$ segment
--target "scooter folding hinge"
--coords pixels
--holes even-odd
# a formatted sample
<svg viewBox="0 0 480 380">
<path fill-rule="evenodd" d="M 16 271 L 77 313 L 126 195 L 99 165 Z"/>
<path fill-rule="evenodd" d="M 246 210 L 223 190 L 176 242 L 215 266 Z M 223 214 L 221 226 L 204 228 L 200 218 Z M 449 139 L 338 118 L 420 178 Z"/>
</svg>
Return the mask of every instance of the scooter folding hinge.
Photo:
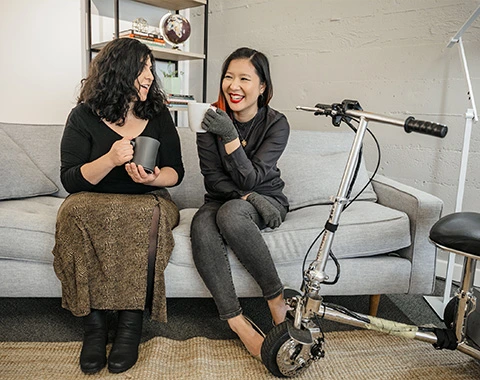
<svg viewBox="0 0 480 380">
<path fill-rule="evenodd" d="M 348 198 L 344 197 L 330 196 L 330 198 L 329 198 L 332 203 L 334 203 L 336 202 L 340 204 L 346 204 L 348 202 Z"/>
</svg>

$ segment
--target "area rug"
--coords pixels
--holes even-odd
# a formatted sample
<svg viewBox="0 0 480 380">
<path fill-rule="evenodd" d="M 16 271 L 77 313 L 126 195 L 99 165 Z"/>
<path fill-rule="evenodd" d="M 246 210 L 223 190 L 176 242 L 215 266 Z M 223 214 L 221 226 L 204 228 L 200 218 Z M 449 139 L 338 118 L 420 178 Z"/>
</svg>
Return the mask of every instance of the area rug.
<svg viewBox="0 0 480 380">
<path fill-rule="evenodd" d="M 123 374 L 110 374 L 106 368 L 94 375 L 85 376 L 79 368 L 78 359 L 81 348 L 81 342 L 52 343 L 46 342 L 0 342 L 0 380 L 36 379 L 60 380 L 83 379 L 140 379 L 144 380 L 171 379 L 217 379 L 226 380 L 230 379 L 253 380 L 274 378 L 262 364 L 251 357 L 237 340 L 212 340 L 202 337 L 198 337 L 182 341 L 157 336 L 141 345 L 139 360 L 133 368 Z M 437 351 L 429 344 L 422 342 L 386 335 L 374 331 L 354 330 L 356 331 L 332 332 L 326 333 L 326 356 L 312 365 L 296 379 L 320 379 L 325 380 L 336 379 L 379 379 L 383 380 L 394 379 L 480 379 L 480 362 L 456 351 Z"/>
</svg>

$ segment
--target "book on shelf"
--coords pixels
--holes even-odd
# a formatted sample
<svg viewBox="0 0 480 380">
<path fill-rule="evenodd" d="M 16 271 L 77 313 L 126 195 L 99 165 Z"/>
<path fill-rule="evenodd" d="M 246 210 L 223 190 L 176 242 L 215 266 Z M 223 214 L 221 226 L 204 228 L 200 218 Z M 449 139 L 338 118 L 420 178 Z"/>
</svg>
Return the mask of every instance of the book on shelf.
<svg viewBox="0 0 480 380">
<path fill-rule="evenodd" d="M 151 48 L 166 48 L 166 44 L 164 42 L 163 44 L 161 43 L 145 40 L 140 39 L 136 39 L 139 40 L 143 43 Z"/>
<path fill-rule="evenodd" d="M 185 111 L 188 107 L 188 105 L 186 104 L 175 104 L 169 103 L 168 105 L 167 103 L 167 108 L 176 109 L 185 109 Z"/>
<path fill-rule="evenodd" d="M 156 47 L 166 47 L 166 43 L 162 36 L 150 33 L 143 33 L 136 31 L 131 30 L 127 30 L 119 33 L 119 38 L 134 38 L 140 40 L 144 43 L 151 46 Z"/>
<path fill-rule="evenodd" d="M 171 108 L 175 107 L 176 108 L 186 108 L 189 102 L 195 102 L 193 95 L 170 94 L 167 94 L 167 106 Z"/>
<path fill-rule="evenodd" d="M 193 101 L 195 100 L 193 95 L 185 94 L 174 94 L 171 93 L 167 94 L 169 98 L 178 99 L 183 99 Z"/>
<path fill-rule="evenodd" d="M 165 41 L 162 35 L 157 34 L 153 33 L 146 33 L 131 29 L 127 29 L 119 32 L 119 37 L 130 37 L 144 39 L 153 41 L 158 42 L 165 42 Z"/>
</svg>

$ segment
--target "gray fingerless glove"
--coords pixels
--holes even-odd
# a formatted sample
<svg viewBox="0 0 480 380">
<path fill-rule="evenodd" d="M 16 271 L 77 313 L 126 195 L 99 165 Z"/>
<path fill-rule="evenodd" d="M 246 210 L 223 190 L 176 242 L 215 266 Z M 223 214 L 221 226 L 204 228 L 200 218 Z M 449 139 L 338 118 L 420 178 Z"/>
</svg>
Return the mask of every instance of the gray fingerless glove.
<svg viewBox="0 0 480 380">
<path fill-rule="evenodd" d="M 202 122 L 202 128 L 209 132 L 217 135 L 221 137 L 224 143 L 227 143 L 232 141 L 239 136 L 234 126 L 232 121 L 226 112 L 222 110 L 217 108 L 216 111 L 208 109 Z"/>
<path fill-rule="evenodd" d="M 253 205 L 264 221 L 267 226 L 273 229 L 279 227 L 282 222 L 280 211 L 274 206 L 263 196 L 253 191 L 247 198 L 246 200 Z"/>
</svg>

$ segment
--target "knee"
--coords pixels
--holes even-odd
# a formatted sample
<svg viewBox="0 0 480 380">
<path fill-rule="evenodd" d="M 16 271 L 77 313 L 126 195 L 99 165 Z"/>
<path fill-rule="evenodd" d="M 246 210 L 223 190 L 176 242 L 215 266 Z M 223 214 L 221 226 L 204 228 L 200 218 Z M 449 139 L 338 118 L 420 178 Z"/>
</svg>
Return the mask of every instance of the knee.
<svg viewBox="0 0 480 380">
<path fill-rule="evenodd" d="M 251 216 L 250 215 L 251 211 L 249 208 L 250 204 L 244 200 L 238 199 L 234 199 L 236 200 L 231 200 L 222 205 L 219 210 L 216 217 L 216 223 L 222 234 L 227 233 L 231 231 L 236 234 L 238 228 L 242 229 L 246 221 L 251 220 Z"/>
<path fill-rule="evenodd" d="M 194 215 L 194 216 L 191 223 L 190 230 L 190 234 L 193 241 L 195 241 L 200 240 L 202 236 L 203 236 L 206 229 L 206 226 L 210 224 L 209 222 L 209 218 L 205 214 L 198 212 Z"/>
<path fill-rule="evenodd" d="M 216 224 L 216 210 L 212 210 L 207 207 L 198 210 L 194 216 L 190 228 L 190 234 L 192 246 L 194 254 L 203 247 L 209 246 L 219 235 L 218 228 Z"/>
<path fill-rule="evenodd" d="M 58 211 L 57 216 L 57 221 L 72 219 L 76 218 L 79 214 L 80 216 L 84 210 L 85 205 L 85 201 L 83 197 L 83 193 L 72 194 L 65 199 Z"/>
</svg>

